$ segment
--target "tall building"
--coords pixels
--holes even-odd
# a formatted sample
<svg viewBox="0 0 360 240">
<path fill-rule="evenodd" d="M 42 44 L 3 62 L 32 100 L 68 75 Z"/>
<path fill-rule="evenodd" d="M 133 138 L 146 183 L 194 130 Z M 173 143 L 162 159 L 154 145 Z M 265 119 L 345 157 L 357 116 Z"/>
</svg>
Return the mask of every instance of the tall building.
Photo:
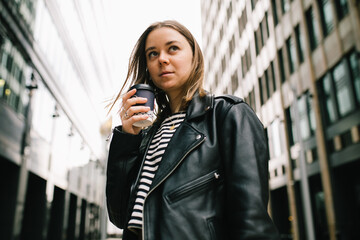
<svg viewBox="0 0 360 240">
<path fill-rule="evenodd" d="M 360 239 L 360 135 L 360 2 L 355 0 L 201 0 L 202 13 L 203 45 L 205 60 L 205 80 L 206 88 L 217 94 L 233 94 L 243 98 L 255 111 L 263 123 L 268 137 L 269 149 L 270 200 L 269 211 L 280 232 L 283 239 Z"/>
<path fill-rule="evenodd" d="M 111 119 L 104 121 L 104 96 L 107 96 L 106 89 L 111 89 L 112 79 L 109 33 L 107 11 L 111 6 L 101 0 L 81 1 L 45 0 L 0 0 L 0 184 L 1 188 L 0 207 L 0 239 L 104 239 L 106 235 L 106 226 L 107 218 L 104 199 L 106 148 L 105 138 L 111 127 Z"/>
</svg>

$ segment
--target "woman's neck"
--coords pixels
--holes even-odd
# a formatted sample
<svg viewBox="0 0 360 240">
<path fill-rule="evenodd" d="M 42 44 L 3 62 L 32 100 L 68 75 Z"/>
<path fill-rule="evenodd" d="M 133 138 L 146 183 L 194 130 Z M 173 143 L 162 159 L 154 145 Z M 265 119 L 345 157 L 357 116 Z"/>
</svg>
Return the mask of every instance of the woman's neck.
<svg viewBox="0 0 360 240">
<path fill-rule="evenodd" d="M 178 112 L 182 109 L 180 109 L 181 105 L 182 97 L 178 95 L 179 96 L 173 97 L 169 96 L 169 101 L 171 112 L 174 113 Z"/>
</svg>

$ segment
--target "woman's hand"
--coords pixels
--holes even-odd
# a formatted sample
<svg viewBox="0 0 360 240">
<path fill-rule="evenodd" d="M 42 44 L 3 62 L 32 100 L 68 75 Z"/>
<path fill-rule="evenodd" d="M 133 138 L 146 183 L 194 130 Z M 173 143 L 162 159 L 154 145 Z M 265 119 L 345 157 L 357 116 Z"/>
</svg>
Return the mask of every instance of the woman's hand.
<svg viewBox="0 0 360 240">
<path fill-rule="evenodd" d="M 133 123 L 143 120 L 147 119 L 149 116 L 146 114 L 141 114 L 135 115 L 138 113 L 145 113 L 149 111 L 151 107 L 143 106 L 133 106 L 136 104 L 143 104 L 147 102 L 147 98 L 137 97 L 130 98 L 136 93 L 136 89 L 132 89 L 132 90 L 128 92 L 123 96 L 122 101 L 122 109 L 120 112 L 120 116 L 122 123 L 122 131 L 123 131 L 130 134 L 139 134 L 142 128 L 133 126 Z"/>
</svg>

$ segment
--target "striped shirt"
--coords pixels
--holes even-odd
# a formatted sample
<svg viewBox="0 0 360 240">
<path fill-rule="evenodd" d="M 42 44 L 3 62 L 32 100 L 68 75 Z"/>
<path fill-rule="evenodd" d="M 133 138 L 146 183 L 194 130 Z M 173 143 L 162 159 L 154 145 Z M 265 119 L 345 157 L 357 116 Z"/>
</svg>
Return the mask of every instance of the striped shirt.
<svg viewBox="0 0 360 240">
<path fill-rule="evenodd" d="M 131 217 L 129 221 L 128 228 L 131 230 L 141 229 L 143 222 L 143 208 L 145 199 L 149 192 L 152 181 L 155 175 L 164 153 L 172 137 L 176 130 L 184 120 L 186 113 L 184 112 L 179 112 L 173 114 L 164 120 L 157 131 L 153 138 L 146 154 L 145 160 L 141 171 L 139 184 L 136 198 Z"/>
</svg>

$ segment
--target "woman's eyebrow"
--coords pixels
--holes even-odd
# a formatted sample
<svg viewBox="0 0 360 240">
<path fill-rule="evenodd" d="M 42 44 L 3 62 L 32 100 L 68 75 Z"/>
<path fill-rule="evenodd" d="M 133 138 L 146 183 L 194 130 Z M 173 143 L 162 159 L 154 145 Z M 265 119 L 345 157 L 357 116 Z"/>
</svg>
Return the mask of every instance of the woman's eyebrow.
<svg viewBox="0 0 360 240">
<path fill-rule="evenodd" d="M 175 40 L 172 40 L 167 42 L 166 43 L 165 45 L 167 46 L 170 45 L 174 43 L 180 43 L 180 42 Z M 152 47 L 148 47 L 145 51 L 145 53 L 151 50 L 156 49 L 156 47 L 154 46 L 150 46 Z"/>
<path fill-rule="evenodd" d="M 152 47 L 147 48 L 145 51 L 145 53 L 156 48 L 157 47 L 152 46 Z"/>
<path fill-rule="evenodd" d="M 173 40 L 172 41 L 168 41 L 165 45 L 170 45 L 174 43 L 181 43 L 179 41 Z"/>
</svg>

